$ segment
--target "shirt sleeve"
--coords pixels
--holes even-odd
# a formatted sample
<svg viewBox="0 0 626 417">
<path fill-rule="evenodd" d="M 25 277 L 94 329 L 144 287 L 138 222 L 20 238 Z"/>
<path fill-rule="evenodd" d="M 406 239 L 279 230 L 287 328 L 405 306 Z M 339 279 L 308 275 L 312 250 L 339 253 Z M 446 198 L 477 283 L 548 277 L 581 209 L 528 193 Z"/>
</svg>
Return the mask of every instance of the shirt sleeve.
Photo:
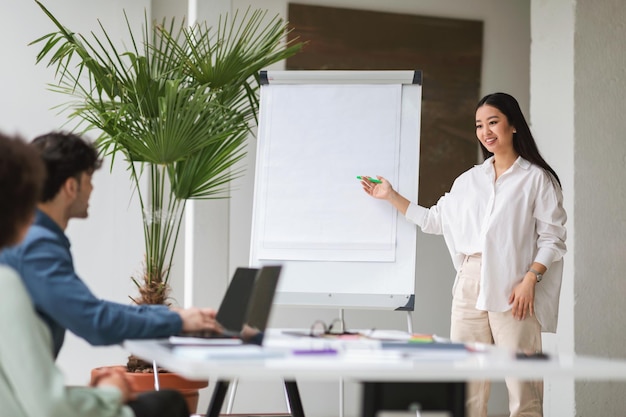
<svg viewBox="0 0 626 417">
<path fill-rule="evenodd" d="M 169 310 L 166 306 L 144 305 L 140 306 L 128 305 L 98 299 L 75 273 L 69 250 L 52 237 L 44 236 L 26 245 L 23 250 L 20 270 L 38 311 L 49 317 L 57 323 L 93 345 L 103 345 L 116 344 L 128 339 L 156 338 L 165 337 L 179 333 L 182 329 L 182 321 L 178 313 Z"/>
<path fill-rule="evenodd" d="M 560 186 L 556 182 L 549 174 L 546 174 L 539 188 L 534 210 L 534 216 L 536 219 L 536 230 L 538 235 L 537 244 L 537 254 L 535 257 L 535 261 L 549 268 L 552 263 L 561 259 L 566 252 L 566 230 L 565 225 L 567 218 L 566 213 L 563 207 L 563 198 Z"/>
<path fill-rule="evenodd" d="M 405 215 L 405 218 L 419 226 L 422 231 L 429 234 L 442 235 L 443 231 L 441 211 L 440 202 L 441 204 L 444 197 L 441 197 L 437 205 L 427 208 L 418 205 L 414 203 L 410 203 Z"/>
<path fill-rule="evenodd" d="M 0 296 L 0 330 L 6 343 L 0 343 L 0 396 L 3 412 L 9 411 L 10 416 L 88 417 L 133 417 L 132 410 L 121 403 L 121 393 L 115 388 L 99 389 L 85 388 L 74 390 L 65 387 L 63 375 L 53 362 L 50 336 L 48 330 L 36 314 L 29 298 L 17 274 L 11 272 L 6 268 L 1 268 L 0 273 L 3 284 L 3 290 Z"/>
<path fill-rule="evenodd" d="M 426 224 L 429 213 L 429 209 L 423 207 L 411 202 L 408 207 L 405 216 L 406 219 L 416 224 L 421 228 Z"/>
</svg>

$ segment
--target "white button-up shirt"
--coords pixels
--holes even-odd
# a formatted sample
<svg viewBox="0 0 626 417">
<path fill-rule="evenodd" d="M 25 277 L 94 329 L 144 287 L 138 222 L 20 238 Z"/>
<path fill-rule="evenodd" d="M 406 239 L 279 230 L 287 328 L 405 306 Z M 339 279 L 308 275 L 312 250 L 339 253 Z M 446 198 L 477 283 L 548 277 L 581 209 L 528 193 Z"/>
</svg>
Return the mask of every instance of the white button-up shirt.
<svg viewBox="0 0 626 417">
<path fill-rule="evenodd" d="M 436 205 L 426 208 L 410 203 L 405 218 L 415 223 L 426 233 L 443 235 L 457 272 L 466 255 L 482 253 L 480 288 L 476 308 L 480 310 L 502 312 L 511 308 L 508 300 L 515 286 L 520 283 L 533 262 L 541 263 L 548 268 L 543 280 L 535 286 L 535 313 L 544 331 L 555 332 L 558 318 L 558 307 L 563 268 L 562 258 L 566 251 L 566 231 L 565 226 L 566 214 L 563 208 L 561 188 L 553 177 L 542 168 L 519 157 L 513 165 L 496 180 L 492 157 L 459 176 L 455 181 L 450 191 L 440 198 Z"/>
</svg>

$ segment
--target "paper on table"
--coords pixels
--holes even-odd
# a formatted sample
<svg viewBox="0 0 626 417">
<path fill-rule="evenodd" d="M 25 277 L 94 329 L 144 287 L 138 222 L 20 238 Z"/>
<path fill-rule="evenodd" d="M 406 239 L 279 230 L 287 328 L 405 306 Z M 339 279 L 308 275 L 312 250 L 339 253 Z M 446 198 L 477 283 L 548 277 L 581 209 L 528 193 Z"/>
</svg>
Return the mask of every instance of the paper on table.
<svg viewBox="0 0 626 417">
<path fill-rule="evenodd" d="M 381 340 L 398 341 L 409 341 L 412 335 L 406 331 L 396 330 L 374 330 L 370 331 L 365 331 L 361 333 L 371 339 Z"/>
<path fill-rule="evenodd" d="M 242 345 L 243 343 L 242 339 L 232 338 L 202 338 L 192 337 L 170 336 L 169 341 L 172 345 L 181 346 L 225 346 Z"/>
<path fill-rule="evenodd" d="M 373 340 L 363 337 L 358 337 L 354 339 L 328 338 L 302 337 L 296 337 L 288 335 L 286 336 L 269 337 L 264 342 L 264 346 L 277 349 L 295 350 L 306 349 L 310 350 L 321 349 L 335 349 L 341 351 L 356 349 L 379 349 L 381 341 Z"/>
<path fill-rule="evenodd" d="M 473 353 L 462 343 L 440 343 L 436 342 L 426 343 L 421 343 L 394 341 L 382 341 L 381 348 L 385 351 L 397 352 L 401 353 L 403 357 L 415 360 L 453 360 L 464 359 Z"/>
<path fill-rule="evenodd" d="M 242 345 L 240 346 L 177 346 L 173 348 L 173 353 L 178 356 L 190 359 L 219 360 L 227 360 L 231 359 L 236 360 L 261 359 L 273 358 L 285 356 L 287 352 L 273 349 L 269 349 L 255 345 Z"/>
</svg>

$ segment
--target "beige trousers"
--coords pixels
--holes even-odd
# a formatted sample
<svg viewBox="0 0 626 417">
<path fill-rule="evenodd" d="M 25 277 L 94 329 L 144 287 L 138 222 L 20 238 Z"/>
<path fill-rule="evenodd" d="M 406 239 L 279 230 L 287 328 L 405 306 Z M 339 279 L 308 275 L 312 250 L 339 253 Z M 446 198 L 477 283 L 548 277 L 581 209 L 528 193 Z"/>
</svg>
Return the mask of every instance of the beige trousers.
<svg viewBox="0 0 626 417">
<path fill-rule="evenodd" d="M 475 309 L 480 284 L 481 258 L 479 254 L 465 257 L 463 264 L 458 273 L 459 278 L 454 290 L 452 308 L 451 331 L 451 340 L 461 342 L 479 342 L 507 348 L 515 351 L 519 350 L 535 352 L 541 351 L 541 328 L 535 316 L 529 317 L 522 321 L 515 319 L 510 310 L 506 312 L 491 312 Z M 515 379 L 507 378 L 506 383 L 509 395 L 509 408 L 511 417 L 541 417 L 543 413 L 543 381 L 520 381 Z M 471 381 L 467 386 L 467 404 L 466 409 L 468 417 L 486 417 L 490 388 L 490 381 Z"/>
</svg>

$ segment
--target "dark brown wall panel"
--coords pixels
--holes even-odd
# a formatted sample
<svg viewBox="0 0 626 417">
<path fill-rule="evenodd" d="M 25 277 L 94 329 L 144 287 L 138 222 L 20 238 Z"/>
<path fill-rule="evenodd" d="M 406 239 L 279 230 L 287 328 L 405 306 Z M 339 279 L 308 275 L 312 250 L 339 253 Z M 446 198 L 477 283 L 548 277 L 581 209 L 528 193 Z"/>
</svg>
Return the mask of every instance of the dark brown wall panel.
<svg viewBox="0 0 626 417">
<path fill-rule="evenodd" d="M 427 206 L 434 204 L 441 195 L 449 190 L 455 177 L 477 163 L 478 146 L 474 131 L 475 104 L 479 100 L 481 72 L 483 22 L 477 21 L 399 14 L 295 4 L 289 4 L 288 21 L 294 29 L 289 36 L 308 42 L 302 52 L 288 59 L 286 65 L 288 70 L 394 70 L 417 69 L 423 71 L 423 86 L 419 204 Z"/>
</svg>

